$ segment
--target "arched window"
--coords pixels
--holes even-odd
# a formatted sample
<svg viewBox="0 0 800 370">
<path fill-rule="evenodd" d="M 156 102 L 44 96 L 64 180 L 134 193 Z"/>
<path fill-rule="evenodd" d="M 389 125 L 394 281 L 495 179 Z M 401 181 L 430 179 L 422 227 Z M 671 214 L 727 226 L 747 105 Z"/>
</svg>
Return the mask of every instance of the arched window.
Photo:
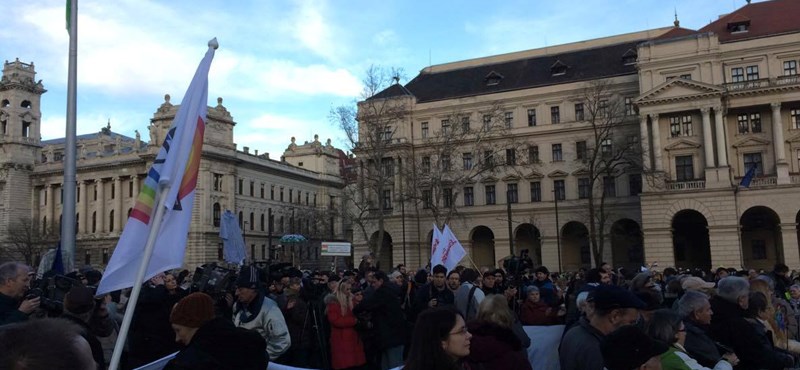
<svg viewBox="0 0 800 370">
<path fill-rule="evenodd" d="M 218 227 L 220 226 L 221 214 L 221 208 L 219 203 L 214 203 L 213 208 L 213 225 L 214 227 Z"/>
<path fill-rule="evenodd" d="M 114 210 L 111 210 L 109 213 L 109 232 L 113 232 L 114 230 Z"/>
<path fill-rule="evenodd" d="M 10 101 L 8 99 L 4 99 L 4 101 L 3 99 L 1 104 L 0 102 L 0 107 L 4 107 L 3 108 L 11 106 L 10 105 Z"/>
<path fill-rule="evenodd" d="M 92 215 L 92 233 L 96 233 L 97 217 L 96 212 L 93 212 Z"/>
<path fill-rule="evenodd" d="M 31 101 L 25 100 L 21 102 L 20 107 L 27 109 L 31 109 L 32 107 Z"/>
</svg>

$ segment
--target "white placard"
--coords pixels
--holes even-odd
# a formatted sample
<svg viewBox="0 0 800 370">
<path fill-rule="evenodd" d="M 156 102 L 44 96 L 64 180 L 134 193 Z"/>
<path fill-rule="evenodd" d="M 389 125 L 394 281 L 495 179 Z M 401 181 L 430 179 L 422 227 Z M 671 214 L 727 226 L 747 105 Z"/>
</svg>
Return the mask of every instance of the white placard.
<svg viewBox="0 0 800 370">
<path fill-rule="evenodd" d="M 320 255 L 323 256 L 343 256 L 350 257 L 352 248 L 351 243 L 341 242 L 321 242 Z"/>
</svg>

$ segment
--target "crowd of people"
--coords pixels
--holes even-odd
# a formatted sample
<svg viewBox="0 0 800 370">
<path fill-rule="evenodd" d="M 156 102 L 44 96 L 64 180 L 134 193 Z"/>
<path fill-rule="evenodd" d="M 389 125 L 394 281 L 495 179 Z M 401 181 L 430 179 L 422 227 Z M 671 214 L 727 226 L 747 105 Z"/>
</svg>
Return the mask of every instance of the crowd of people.
<svg viewBox="0 0 800 370">
<path fill-rule="evenodd" d="M 270 362 L 308 369 L 393 369 L 403 366 L 408 370 L 451 369 L 532 369 L 528 348 L 533 344 L 523 326 L 565 326 L 557 353 L 562 370 L 703 369 L 782 369 L 794 367 L 800 351 L 800 289 L 786 265 L 777 264 L 771 272 L 719 268 L 715 272 L 643 269 L 632 273 L 603 263 L 597 268 L 567 273 L 552 273 L 544 266 L 518 269 L 459 266 L 449 271 L 442 265 L 411 271 L 401 264 L 385 271 L 367 254 L 357 269 L 338 271 L 303 271 L 290 267 L 267 273 L 253 265 L 240 269 L 229 292 L 194 291 L 192 274 L 187 270 L 158 274 L 143 285 L 135 307 L 128 307 L 130 289 L 97 297 L 95 289 L 103 274 L 89 267 L 66 275 L 71 284 L 59 301 L 30 288 L 35 275 L 29 266 L 15 262 L 0 264 L 0 369 L 105 369 L 109 364 L 125 311 L 135 309 L 123 354 L 122 369 L 133 369 L 177 352 L 165 369 L 265 369 Z"/>
</svg>

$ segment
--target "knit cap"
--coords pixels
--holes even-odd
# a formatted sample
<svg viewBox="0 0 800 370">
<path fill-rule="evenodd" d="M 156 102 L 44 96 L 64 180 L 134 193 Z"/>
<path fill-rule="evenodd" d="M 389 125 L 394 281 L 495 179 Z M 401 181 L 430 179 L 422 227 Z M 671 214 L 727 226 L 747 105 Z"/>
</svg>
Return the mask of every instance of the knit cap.
<svg viewBox="0 0 800 370">
<path fill-rule="evenodd" d="M 94 295 L 91 289 L 81 285 L 76 285 L 71 288 L 64 298 L 64 309 L 71 313 L 80 315 L 91 311 L 94 307 Z"/>
<path fill-rule="evenodd" d="M 169 318 L 171 323 L 192 328 L 198 328 L 215 317 L 214 310 L 214 301 L 210 296 L 204 293 L 197 292 L 188 295 L 179 301 L 174 307 Z"/>
</svg>

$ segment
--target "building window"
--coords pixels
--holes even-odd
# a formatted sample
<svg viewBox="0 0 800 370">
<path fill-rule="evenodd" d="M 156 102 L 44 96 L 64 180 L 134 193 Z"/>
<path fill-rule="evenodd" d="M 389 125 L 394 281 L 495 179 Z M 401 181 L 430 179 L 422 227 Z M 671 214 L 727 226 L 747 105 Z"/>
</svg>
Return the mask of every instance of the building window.
<svg viewBox="0 0 800 370">
<path fill-rule="evenodd" d="M 280 191 L 279 198 L 282 203 L 284 200 L 284 188 L 282 187 L 281 186 Z"/>
<path fill-rule="evenodd" d="M 790 120 L 794 129 L 800 129 L 800 109 L 791 109 L 790 112 Z"/>
<path fill-rule="evenodd" d="M 221 207 L 219 203 L 214 203 L 213 208 L 213 225 L 214 227 L 218 227 L 220 226 L 221 216 Z"/>
<path fill-rule="evenodd" d="M 76 192 L 76 203 L 79 203 L 81 201 L 80 194 L 81 194 L 80 187 L 77 187 Z"/>
<path fill-rule="evenodd" d="M 608 101 L 606 100 L 600 100 L 598 103 L 598 116 L 601 117 L 606 117 L 608 114 Z"/>
<path fill-rule="evenodd" d="M 639 195 L 642 191 L 642 176 L 639 174 L 631 174 L 628 179 L 629 183 L 629 195 L 634 196 Z"/>
<path fill-rule="evenodd" d="M 516 184 L 507 184 L 507 202 L 510 203 L 518 203 L 518 185 Z"/>
<path fill-rule="evenodd" d="M 759 239 L 751 240 L 752 260 L 763 260 L 767 259 L 767 253 L 765 240 Z"/>
<path fill-rule="evenodd" d="M 270 198 L 271 200 L 275 200 L 275 185 L 271 185 L 270 188 Z"/>
<path fill-rule="evenodd" d="M 506 149 L 506 165 L 511 166 L 517 165 L 516 164 L 516 156 L 515 149 L 511 148 L 513 149 Z"/>
<path fill-rule="evenodd" d="M 746 114 L 740 114 L 738 115 L 737 116 L 738 128 L 738 132 L 741 133 L 748 133 L 749 131 L 748 115 Z"/>
<path fill-rule="evenodd" d="M 219 174 L 213 174 L 213 190 L 216 191 L 222 191 L 222 186 L 223 175 Z"/>
<path fill-rule="evenodd" d="M 114 230 L 114 222 L 115 216 L 114 218 L 115 213 L 112 209 L 109 213 L 109 232 L 113 232 Z"/>
<path fill-rule="evenodd" d="M 133 182 L 132 180 L 128 183 L 129 197 L 133 197 Z"/>
<path fill-rule="evenodd" d="M 624 108 L 625 114 L 626 116 L 630 116 L 635 114 L 635 111 L 632 97 L 625 97 L 624 100 Z"/>
<path fill-rule="evenodd" d="M 265 231 L 265 214 L 261 213 L 260 217 L 260 221 L 259 225 L 260 227 L 260 231 Z"/>
<path fill-rule="evenodd" d="M 691 136 L 693 135 L 693 131 L 692 116 L 690 115 L 685 115 L 681 117 L 683 133 L 682 131 L 683 136 Z"/>
<path fill-rule="evenodd" d="M 683 116 L 678 116 L 670 117 L 670 131 L 671 137 L 688 136 L 692 136 L 693 132 L 692 115 L 685 115 Z"/>
<path fill-rule="evenodd" d="M 552 144 L 552 161 L 555 162 L 562 161 L 562 151 L 561 144 Z"/>
<path fill-rule="evenodd" d="M 252 231 L 254 230 L 255 226 L 255 219 L 254 214 L 252 211 L 249 215 L 249 230 Z"/>
<path fill-rule="evenodd" d="M 472 153 L 462 153 L 463 169 L 466 170 L 471 170 L 473 166 L 473 158 Z"/>
<path fill-rule="evenodd" d="M 305 194 L 305 204 L 308 205 L 309 205 L 309 194 L 307 191 Z"/>
<path fill-rule="evenodd" d="M 293 189 L 289 189 L 288 198 L 290 203 L 292 202 L 293 198 Z"/>
<path fill-rule="evenodd" d="M 762 157 L 761 153 L 743 153 L 744 169 L 745 173 L 755 166 L 755 176 L 759 176 L 763 175 Z"/>
<path fill-rule="evenodd" d="M 578 181 L 578 198 L 581 199 L 586 199 L 589 197 L 590 191 L 590 182 L 588 178 L 579 178 Z"/>
<path fill-rule="evenodd" d="M 96 233 L 97 229 L 97 216 L 96 212 L 93 212 L 92 215 L 92 225 L 91 230 L 92 228 L 92 233 Z M 46 226 L 46 221 L 44 223 Z"/>
<path fill-rule="evenodd" d="M 260 198 L 263 199 L 265 198 L 265 184 L 261 183 L 260 186 Z"/>
<path fill-rule="evenodd" d="M 565 180 L 555 180 L 553 181 L 554 187 L 555 199 L 560 200 L 564 200 L 566 199 L 565 194 Z"/>
<path fill-rule="evenodd" d="M 528 109 L 527 112 L 527 118 L 528 126 L 532 127 L 535 126 L 536 126 L 536 110 L 534 109 Z"/>
<path fill-rule="evenodd" d="M 95 184 L 93 188 L 93 200 L 96 201 L 97 201 L 98 191 L 98 187 L 101 185 L 99 184 Z M 46 200 L 45 203 L 46 205 Z"/>
<path fill-rule="evenodd" d="M 485 151 L 484 152 L 484 162 L 485 166 L 490 167 L 494 166 L 493 153 L 493 151 L 489 150 Z"/>
<path fill-rule="evenodd" d="M 496 204 L 496 200 L 495 187 L 494 185 L 485 185 L 485 197 L 486 203 L 487 205 L 491 205 Z"/>
<path fill-rule="evenodd" d="M 608 157 L 612 155 L 613 153 L 612 140 L 608 138 L 601 140 L 601 153 L 604 157 Z"/>
<path fill-rule="evenodd" d="M 550 108 L 551 112 L 551 123 L 554 124 L 559 124 L 560 122 L 560 110 L 558 106 L 554 106 Z"/>
<path fill-rule="evenodd" d="M 793 76 L 797 75 L 797 61 L 793 60 L 789 60 L 791 61 L 784 61 L 783 65 L 784 67 L 784 76 Z"/>
<path fill-rule="evenodd" d="M 473 187 L 464 187 L 463 192 L 464 190 L 464 206 L 473 206 L 474 204 L 474 191 Z"/>
<path fill-rule="evenodd" d="M 254 188 L 255 183 L 251 179 L 249 186 L 249 190 L 251 198 L 252 197 L 255 195 Z"/>
<path fill-rule="evenodd" d="M 604 176 L 603 179 L 604 196 L 609 197 L 615 197 L 616 195 L 616 187 L 615 178 L 611 176 Z"/>
<path fill-rule="evenodd" d="M 432 200 L 432 195 L 431 190 L 423 190 L 422 193 L 423 209 L 427 209 L 431 208 Z"/>
<path fill-rule="evenodd" d="M 238 194 L 243 195 L 243 179 L 239 178 L 241 179 L 238 179 Z"/>
<path fill-rule="evenodd" d="M 505 112 L 504 115 L 505 128 L 510 129 L 513 127 L 513 112 Z"/>
<path fill-rule="evenodd" d="M 102 251 L 102 260 L 104 265 L 107 264 L 108 264 L 109 258 L 109 252 L 108 248 L 103 248 Z"/>
<path fill-rule="evenodd" d="M 735 67 L 731 69 L 731 82 L 735 83 L 744 81 L 744 69 L 741 67 Z"/>
<path fill-rule="evenodd" d="M 443 119 L 445 120 L 441 120 L 441 130 L 443 135 L 448 135 L 450 130 L 450 121 L 447 119 Z"/>
<path fill-rule="evenodd" d="M 392 177 L 394 174 L 394 162 L 393 158 L 384 158 L 382 161 L 382 167 L 383 175 L 388 178 L 388 177 Z"/>
<path fill-rule="evenodd" d="M 689 181 L 694 179 L 693 156 L 690 155 L 686 156 L 675 156 L 676 178 L 677 181 Z"/>
<path fill-rule="evenodd" d="M 750 132 L 754 133 L 758 133 L 762 132 L 761 124 L 760 113 L 752 113 L 748 114 L 741 114 L 737 115 L 738 129 L 739 133 L 746 133 Z"/>
<path fill-rule="evenodd" d="M 541 182 L 535 181 L 537 182 L 530 182 L 531 198 L 531 202 L 541 202 Z"/>
<path fill-rule="evenodd" d="M 749 81 L 754 80 L 758 80 L 759 78 L 759 70 L 757 65 L 753 65 L 755 66 L 747 66 L 746 69 L 746 79 Z"/>
<path fill-rule="evenodd" d="M 383 190 L 382 203 L 383 209 L 388 210 L 388 209 L 392 209 L 392 203 L 391 190 L 385 189 L 387 190 Z"/>
<path fill-rule="evenodd" d="M 448 154 L 443 154 L 440 159 L 441 163 L 441 167 L 442 171 L 450 171 L 451 169 L 451 162 L 450 155 Z"/>
<path fill-rule="evenodd" d="M 453 192 L 451 188 L 443 188 L 442 193 L 443 191 L 443 203 L 444 207 L 448 208 L 452 207 L 453 203 Z"/>
<path fill-rule="evenodd" d="M 428 122 L 422 122 L 421 125 L 421 130 L 422 138 L 428 138 L 429 132 L 429 126 Z"/>
<path fill-rule="evenodd" d="M 462 117 L 461 120 L 461 125 L 462 131 L 463 133 L 467 133 L 470 132 L 470 118 L 468 117 Z"/>
<path fill-rule="evenodd" d="M 392 126 L 386 126 L 385 125 L 382 137 L 383 136 L 384 141 L 389 142 L 391 141 L 393 135 L 393 131 L 391 127 Z"/>
<path fill-rule="evenodd" d="M 575 109 L 575 117 L 576 121 L 583 121 L 585 117 L 584 116 L 584 104 L 582 103 L 577 103 L 574 105 Z"/>
<path fill-rule="evenodd" d="M 425 175 L 426 174 L 430 173 L 431 167 L 431 160 L 429 156 L 423 156 L 422 159 L 421 163 L 422 171 Z"/>
<path fill-rule="evenodd" d="M 482 119 L 483 121 L 483 129 L 486 131 L 490 130 L 491 126 L 491 115 L 483 115 Z"/>
<path fill-rule="evenodd" d="M 576 142 L 576 156 L 578 160 L 585 160 L 587 157 L 587 150 L 586 141 L 580 141 Z"/>
<path fill-rule="evenodd" d="M 533 145 L 528 147 L 529 161 L 531 164 L 540 162 L 539 149 L 537 145 Z"/>
</svg>

